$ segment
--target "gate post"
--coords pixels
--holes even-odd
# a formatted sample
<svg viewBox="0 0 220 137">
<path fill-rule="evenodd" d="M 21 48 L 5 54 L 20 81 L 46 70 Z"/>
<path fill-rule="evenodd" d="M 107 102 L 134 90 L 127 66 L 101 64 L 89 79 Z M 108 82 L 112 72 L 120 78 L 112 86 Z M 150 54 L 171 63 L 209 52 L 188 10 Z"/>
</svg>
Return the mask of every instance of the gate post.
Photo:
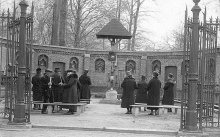
<svg viewBox="0 0 220 137">
<path fill-rule="evenodd" d="M 15 109 L 13 122 L 17 123 L 21 123 L 26 122 L 25 113 L 24 95 L 25 89 L 25 85 L 26 67 L 26 21 L 26 10 L 28 6 L 28 5 L 24 0 L 19 3 L 19 4 L 21 8 L 20 25 L 19 45 L 19 53 L 18 70 L 18 77 L 17 86 L 18 84 L 17 91 L 17 101 L 15 105 Z"/>
<path fill-rule="evenodd" d="M 190 58 L 189 75 L 189 79 L 188 77 L 189 83 L 189 87 L 188 100 L 186 114 L 186 130 L 190 131 L 194 131 L 198 130 L 197 124 L 197 120 L 196 101 L 196 96 L 198 92 L 198 58 L 199 40 L 199 13 L 201 10 L 201 9 L 198 5 L 198 3 L 201 1 L 199 0 L 193 0 L 193 1 L 195 4 L 193 8 L 192 9 L 193 14 L 192 31 L 192 44 L 190 47 Z"/>
</svg>

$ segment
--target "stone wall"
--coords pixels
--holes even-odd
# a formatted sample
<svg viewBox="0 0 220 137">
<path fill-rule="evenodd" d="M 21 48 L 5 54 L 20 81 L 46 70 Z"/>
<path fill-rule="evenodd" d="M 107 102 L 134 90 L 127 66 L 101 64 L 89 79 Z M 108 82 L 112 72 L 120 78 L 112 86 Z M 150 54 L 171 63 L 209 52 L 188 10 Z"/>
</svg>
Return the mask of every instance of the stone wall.
<svg viewBox="0 0 220 137">
<path fill-rule="evenodd" d="M 61 62 L 65 63 L 65 69 L 69 68 L 70 57 L 74 57 L 78 58 L 79 62 L 77 74 L 81 75 L 84 69 L 89 69 L 89 74 L 91 78 L 93 86 L 109 86 L 109 78 L 111 67 L 111 63 L 108 59 L 108 51 L 88 51 L 84 50 L 65 47 L 40 45 L 35 45 L 33 48 L 35 52 L 33 57 L 34 61 L 33 70 L 38 67 L 38 57 L 43 54 L 47 55 L 49 59 L 48 64 L 48 69 L 52 69 L 53 62 Z M 152 71 L 152 63 L 156 60 L 161 61 L 161 74 L 158 76 L 161 81 L 163 87 L 165 78 L 164 75 L 166 66 L 177 66 L 177 90 L 181 90 L 182 86 L 181 85 L 182 79 L 181 70 L 182 56 L 182 52 L 117 52 L 117 61 L 115 74 L 118 78 L 119 73 L 124 73 L 126 66 L 126 62 L 130 60 L 134 61 L 136 64 L 136 68 L 133 73 L 133 77 L 139 82 L 141 75 L 146 75 L 148 82 L 151 78 Z M 105 68 L 104 72 L 100 72 L 96 71 L 95 66 L 95 61 L 98 59 L 102 59 L 105 63 Z M 123 78 L 118 79 L 116 79 L 122 82 Z"/>
<path fill-rule="evenodd" d="M 109 79 L 111 67 L 111 63 L 108 59 L 109 51 L 90 51 L 82 49 L 76 49 L 68 47 L 64 47 L 47 45 L 33 45 L 33 51 L 32 74 L 35 74 L 35 70 L 39 65 L 39 59 L 38 61 L 40 55 L 44 55 L 48 57 L 48 64 L 47 68 L 53 69 L 53 62 L 62 62 L 65 66 L 65 70 L 69 69 L 70 65 L 70 59 L 73 57 L 77 58 L 78 62 L 78 66 L 77 73 L 80 76 L 83 72 L 84 69 L 89 69 L 89 75 L 92 81 L 92 86 L 97 87 L 109 87 Z M 131 61 L 135 62 L 135 69 L 133 73 L 133 77 L 139 82 L 141 75 L 145 75 L 147 78 L 147 83 L 152 77 L 152 73 L 155 61 L 160 63 L 160 73 L 159 78 L 161 81 L 163 88 L 165 81 L 165 71 L 166 67 L 175 67 L 177 73 L 176 77 L 177 85 L 177 91 L 182 91 L 182 82 L 181 67 L 183 59 L 182 60 L 183 56 L 181 51 L 174 52 L 117 52 L 117 61 L 115 70 L 116 80 L 115 87 L 119 87 L 125 75 L 126 63 L 127 61 Z M 216 60 L 216 83 L 220 84 L 220 72 L 218 68 L 220 68 L 220 52 L 218 48 L 218 54 Z M 100 59 L 103 61 L 105 66 L 104 71 L 100 71 L 96 70 L 96 66 L 95 62 Z M 6 58 L 6 50 L 3 46 L 3 66 L 2 67 L 4 71 Z"/>
</svg>

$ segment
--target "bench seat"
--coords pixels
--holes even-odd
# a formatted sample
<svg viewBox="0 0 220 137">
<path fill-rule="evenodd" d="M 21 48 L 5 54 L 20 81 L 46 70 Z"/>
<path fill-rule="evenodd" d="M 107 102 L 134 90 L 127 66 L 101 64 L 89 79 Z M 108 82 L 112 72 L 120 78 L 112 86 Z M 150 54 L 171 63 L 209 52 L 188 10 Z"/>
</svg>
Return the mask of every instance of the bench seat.
<svg viewBox="0 0 220 137">
<path fill-rule="evenodd" d="M 156 106 L 152 105 L 148 105 L 144 103 L 135 103 L 135 105 L 131 105 L 133 112 L 134 116 L 137 117 L 140 111 L 141 107 L 146 107 L 150 108 L 151 107 L 160 109 L 159 110 L 159 114 L 163 113 L 166 114 L 167 112 L 167 108 L 170 108 L 175 109 L 175 114 L 177 114 L 178 109 L 181 109 L 181 106 L 167 105 L 162 105 Z"/>
<path fill-rule="evenodd" d="M 48 114 L 52 114 L 52 110 L 54 105 L 54 111 L 57 112 L 58 112 L 58 106 L 77 106 L 77 110 L 76 114 L 78 115 L 84 112 L 86 107 L 86 104 L 88 103 L 65 103 L 59 102 L 56 102 L 52 103 L 35 103 L 33 104 L 47 105 L 47 108 Z"/>
</svg>

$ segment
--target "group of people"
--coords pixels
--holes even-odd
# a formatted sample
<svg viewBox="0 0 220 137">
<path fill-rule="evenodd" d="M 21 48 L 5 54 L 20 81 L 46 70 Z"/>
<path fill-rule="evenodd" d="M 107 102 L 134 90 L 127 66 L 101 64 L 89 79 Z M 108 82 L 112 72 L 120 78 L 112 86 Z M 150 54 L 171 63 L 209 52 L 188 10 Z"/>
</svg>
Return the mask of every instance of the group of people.
<svg viewBox="0 0 220 137">
<path fill-rule="evenodd" d="M 135 81 L 135 80 L 132 76 L 131 72 L 127 70 L 126 75 L 121 85 L 123 89 L 121 107 L 123 108 L 127 108 L 127 110 L 126 114 L 132 114 L 132 109 L 131 105 L 133 105 L 136 103 L 147 103 L 147 105 L 158 106 L 159 106 L 160 102 L 160 98 L 161 82 L 158 78 L 158 72 L 154 71 L 152 75 L 153 78 L 149 81 L 149 83 L 146 82 L 146 78 L 145 76 L 141 76 L 141 81 L 139 81 L 137 85 Z M 164 93 L 162 101 L 162 104 L 167 105 L 174 105 L 174 87 L 175 81 L 172 73 L 169 73 L 168 78 L 163 88 L 164 89 Z M 156 107 L 149 107 L 146 109 L 150 109 L 152 111 L 147 115 L 158 115 L 158 108 Z M 169 107 L 168 112 L 172 112 L 172 111 L 171 107 L 170 109 Z M 137 93 L 134 92 L 137 90 Z"/>
<path fill-rule="evenodd" d="M 74 70 L 70 69 L 66 71 L 66 77 L 63 77 L 59 68 L 55 68 L 54 72 L 54 74 L 52 70 L 46 69 L 44 75 L 41 74 L 41 68 L 37 68 L 36 70 L 36 74 L 32 77 L 32 81 L 33 87 L 32 85 L 33 97 L 33 101 L 42 101 L 45 103 L 61 102 L 66 103 L 77 103 L 82 99 L 90 99 L 91 95 L 90 90 L 91 81 L 89 76 L 86 74 L 88 74 L 88 70 L 84 70 L 84 72 L 78 79 L 78 76 Z M 65 108 L 69 108 L 69 110 L 66 114 L 74 114 L 75 111 L 76 113 L 76 106 L 64 106 Z M 45 105 L 44 104 L 41 113 L 46 115 L 47 111 L 46 113 L 47 106 Z M 41 109 L 38 105 L 34 105 L 34 109 Z"/>
</svg>

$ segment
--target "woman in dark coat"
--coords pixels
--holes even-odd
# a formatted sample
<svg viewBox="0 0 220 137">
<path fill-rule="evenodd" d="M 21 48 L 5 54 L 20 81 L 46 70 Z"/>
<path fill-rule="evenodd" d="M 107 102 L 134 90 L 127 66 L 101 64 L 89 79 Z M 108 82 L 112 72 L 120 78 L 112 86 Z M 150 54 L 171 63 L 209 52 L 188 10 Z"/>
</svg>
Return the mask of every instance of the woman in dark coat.
<svg viewBox="0 0 220 137">
<path fill-rule="evenodd" d="M 141 78 L 142 80 L 138 82 L 138 91 L 137 91 L 135 103 L 147 103 L 147 92 L 146 88 L 147 86 L 147 82 L 145 81 L 146 77 L 145 76 L 141 76 Z"/>
<path fill-rule="evenodd" d="M 78 103 L 78 99 L 77 90 L 78 77 L 76 73 L 75 75 L 73 70 L 67 70 L 67 77 L 65 83 L 62 85 L 63 89 L 63 98 L 62 102 L 65 103 Z M 69 106 L 69 111 L 66 113 L 69 115 L 74 114 L 75 111 L 76 113 L 76 106 Z"/>
<path fill-rule="evenodd" d="M 169 73 L 167 81 L 164 86 L 163 89 L 164 89 L 164 93 L 162 101 L 163 106 L 164 105 L 174 105 L 174 87 L 175 81 L 173 77 L 173 74 L 171 73 Z M 170 108 L 168 108 L 168 112 L 172 112 L 172 109 Z"/>
<path fill-rule="evenodd" d="M 121 85 L 121 86 L 123 89 L 122 98 L 121 107 L 123 108 L 127 108 L 127 110 L 126 114 L 132 114 L 131 109 L 133 108 L 129 105 L 134 105 L 135 98 L 134 93 L 135 89 L 137 89 L 137 86 L 134 78 L 132 78 L 131 72 L 128 72 L 126 73 L 127 77 L 125 77 Z"/>
<path fill-rule="evenodd" d="M 90 90 L 91 81 L 89 76 L 87 76 L 88 70 L 84 70 L 84 74 L 80 76 L 79 80 L 82 86 L 81 85 L 80 94 L 81 92 L 80 98 L 83 99 L 90 99 L 91 95 Z"/>
<path fill-rule="evenodd" d="M 147 89 L 148 93 L 148 95 L 147 104 L 150 105 L 159 106 L 160 100 L 160 95 L 161 83 L 159 79 L 158 78 L 158 72 L 154 71 L 153 73 L 153 77 L 149 82 L 146 89 Z M 153 115 L 153 110 L 155 110 L 155 115 L 159 114 L 158 113 L 157 110 L 158 112 L 158 108 L 149 107 L 148 109 L 152 110 L 150 111 L 152 112 L 148 115 Z"/>
</svg>

